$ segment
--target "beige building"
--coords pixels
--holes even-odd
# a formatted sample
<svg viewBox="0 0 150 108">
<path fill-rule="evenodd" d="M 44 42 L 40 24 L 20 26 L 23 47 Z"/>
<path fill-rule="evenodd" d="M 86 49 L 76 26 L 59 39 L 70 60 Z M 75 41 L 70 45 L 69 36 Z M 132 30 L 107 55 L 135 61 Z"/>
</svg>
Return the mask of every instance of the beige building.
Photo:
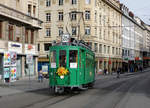
<svg viewBox="0 0 150 108">
<path fill-rule="evenodd" d="M 51 45 L 53 40 L 59 41 L 62 34 L 68 32 L 70 33 L 72 37 L 74 37 L 78 39 L 82 39 L 89 43 L 92 47 L 92 48 L 96 55 L 96 59 L 97 69 L 101 68 L 102 69 L 107 68 L 109 72 L 111 72 L 113 67 L 115 69 L 120 66 L 122 61 L 121 56 L 121 19 L 122 18 L 120 8 L 120 4 L 118 1 L 112 0 L 94 0 L 94 2 L 91 0 L 39 0 L 39 15 L 40 19 L 44 22 L 43 24 L 43 28 L 40 32 L 39 42 L 40 50 L 39 55 L 40 53 L 39 64 L 41 65 L 48 62 L 47 56 L 48 52 L 48 47 Z"/>
<path fill-rule="evenodd" d="M 5 69 L 11 67 L 6 65 L 7 60 L 3 60 L 5 52 L 7 52 L 11 54 L 11 52 L 15 52 L 17 54 L 16 69 L 16 77 L 19 78 L 23 78 L 27 76 L 32 75 L 32 76 L 37 75 L 37 60 L 38 54 L 36 40 L 38 37 L 38 31 L 41 27 L 41 23 L 42 23 L 38 18 L 38 0 L 0 0 L 0 44 L 1 42 L 0 49 L 0 74 L 1 78 L 4 78 L 5 76 Z M 26 56 L 29 54 L 33 55 L 33 63 L 27 67 L 26 64 Z M 30 69 L 30 73 L 29 71 Z"/>
</svg>

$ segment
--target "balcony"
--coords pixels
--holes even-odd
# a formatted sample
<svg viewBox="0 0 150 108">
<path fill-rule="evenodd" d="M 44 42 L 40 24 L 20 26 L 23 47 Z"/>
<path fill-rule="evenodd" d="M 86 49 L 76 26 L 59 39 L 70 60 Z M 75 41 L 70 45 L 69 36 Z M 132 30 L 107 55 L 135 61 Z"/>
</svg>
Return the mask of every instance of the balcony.
<svg viewBox="0 0 150 108">
<path fill-rule="evenodd" d="M 30 16 L 21 12 L 14 9 L 8 7 L 2 4 L 0 4 L 0 15 L 5 16 L 3 17 L 8 17 L 14 20 L 27 24 L 31 25 L 33 27 L 37 28 L 41 28 L 41 23 L 43 22 L 38 19 Z"/>
</svg>

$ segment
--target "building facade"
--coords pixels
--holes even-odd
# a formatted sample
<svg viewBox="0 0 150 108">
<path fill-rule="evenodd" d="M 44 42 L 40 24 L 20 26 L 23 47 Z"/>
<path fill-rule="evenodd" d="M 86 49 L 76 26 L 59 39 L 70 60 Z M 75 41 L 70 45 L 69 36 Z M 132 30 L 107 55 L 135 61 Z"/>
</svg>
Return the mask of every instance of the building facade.
<svg viewBox="0 0 150 108">
<path fill-rule="evenodd" d="M 31 76 L 37 75 L 37 61 L 38 55 L 36 39 L 38 38 L 38 31 L 41 27 L 41 23 L 42 23 L 38 18 L 38 0 L 25 0 L 27 1 L 21 0 L 3 0 L 5 1 L 0 1 L 0 44 L 1 42 L 0 49 L 0 73 L 1 79 L 3 78 L 4 74 L 4 54 L 7 52 L 12 53 L 10 52 L 14 52 L 17 54 L 16 71 L 16 77 L 19 78 L 23 78 L 27 76 L 29 76 L 29 72 Z M 33 55 L 33 62 L 31 65 L 27 66 L 26 63 L 26 56 L 29 54 Z"/>
<path fill-rule="evenodd" d="M 53 40 L 60 41 L 60 38 L 63 33 L 69 32 L 73 38 L 85 40 L 92 48 L 96 55 L 96 59 L 97 69 L 106 69 L 109 71 L 107 72 L 112 72 L 112 69 L 116 69 L 121 66 L 122 62 L 121 56 L 122 52 L 121 45 L 121 20 L 122 18 L 120 8 L 120 4 L 118 1 L 112 0 L 94 0 L 94 2 L 90 0 L 39 0 L 40 7 L 39 11 L 39 15 L 40 19 L 44 22 L 43 24 L 43 28 L 40 32 L 39 42 L 38 47 L 39 45 L 39 71 L 42 67 L 42 65 L 47 65 L 48 61 L 47 56 L 49 48 L 48 47 L 52 44 Z"/>
</svg>

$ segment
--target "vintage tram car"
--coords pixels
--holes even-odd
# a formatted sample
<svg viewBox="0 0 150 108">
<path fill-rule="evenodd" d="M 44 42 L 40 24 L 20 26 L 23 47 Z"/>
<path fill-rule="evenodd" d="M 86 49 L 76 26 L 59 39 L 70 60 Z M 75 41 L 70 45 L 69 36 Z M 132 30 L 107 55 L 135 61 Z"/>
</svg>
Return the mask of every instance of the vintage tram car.
<svg viewBox="0 0 150 108">
<path fill-rule="evenodd" d="M 83 41 L 78 41 L 74 39 L 72 42 L 62 43 L 64 42 L 58 43 L 60 44 L 55 43 L 55 45 L 51 46 L 49 55 L 50 65 L 49 82 L 51 90 L 56 93 L 62 93 L 66 89 L 72 90 L 74 88 L 78 88 L 83 89 L 94 86 L 93 85 L 95 80 L 95 55 L 93 51 L 91 50 L 90 46 Z"/>
</svg>

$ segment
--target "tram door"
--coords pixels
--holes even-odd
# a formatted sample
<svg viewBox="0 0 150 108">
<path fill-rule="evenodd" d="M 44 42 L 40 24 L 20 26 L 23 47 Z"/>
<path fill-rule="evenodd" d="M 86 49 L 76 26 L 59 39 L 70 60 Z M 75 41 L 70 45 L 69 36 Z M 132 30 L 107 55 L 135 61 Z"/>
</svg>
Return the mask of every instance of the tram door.
<svg viewBox="0 0 150 108">
<path fill-rule="evenodd" d="M 80 75 L 80 83 L 82 83 L 82 85 L 85 81 L 85 51 L 84 50 L 80 50 L 80 61 L 81 59 L 80 64 L 81 62 L 80 66 L 81 64 Z"/>
</svg>

